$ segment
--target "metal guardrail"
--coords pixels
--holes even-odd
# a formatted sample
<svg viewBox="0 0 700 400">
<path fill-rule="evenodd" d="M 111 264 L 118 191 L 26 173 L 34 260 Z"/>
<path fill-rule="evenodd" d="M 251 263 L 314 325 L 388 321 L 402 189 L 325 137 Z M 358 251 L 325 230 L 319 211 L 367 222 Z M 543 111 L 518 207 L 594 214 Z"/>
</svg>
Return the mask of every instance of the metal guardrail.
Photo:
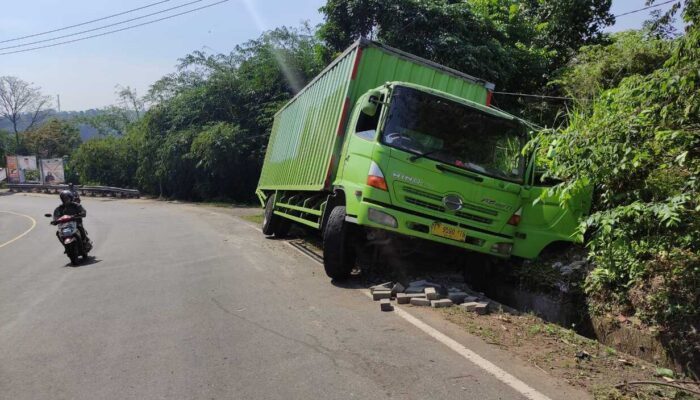
<svg viewBox="0 0 700 400">
<path fill-rule="evenodd" d="M 105 197 L 134 198 L 140 198 L 140 191 L 133 189 L 126 189 L 113 187 L 99 186 L 79 186 L 75 185 L 73 190 L 77 191 L 81 196 L 98 197 L 96 196 Z M 10 192 L 26 192 L 49 193 L 59 194 L 60 191 L 68 189 L 68 185 L 52 185 L 30 184 L 8 184 L 6 185 Z"/>
</svg>

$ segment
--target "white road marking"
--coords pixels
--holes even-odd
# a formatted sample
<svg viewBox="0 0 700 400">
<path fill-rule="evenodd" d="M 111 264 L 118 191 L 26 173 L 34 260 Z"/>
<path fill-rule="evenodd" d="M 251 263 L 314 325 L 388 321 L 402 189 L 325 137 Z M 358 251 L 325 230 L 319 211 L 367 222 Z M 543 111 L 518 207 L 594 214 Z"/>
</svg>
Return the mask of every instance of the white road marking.
<svg viewBox="0 0 700 400">
<path fill-rule="evenodd" d="M 481 368 L 528 399 L 535 400 L 551 400 L 550 398 L 525 383 L 497 366 L 461 344 L 415 317 L 397 306 L 395 306 L 394 313 L 400 317 L 457 353 L 475 365 Z M 320 262 L 297 248 L 287 241 L 284 241 L 287 245 L 305 256 L 315 262 L 321 264 Z M 367 289 L 362 292 L 371 299 L 373 297 Z M 260 232 L 259 228 L 246 224 L 250 227 Z"/>
<path fill-rule="evenodd" d="M 0 248 L 1 248 L 10 244 L 18 240 L 23 237 L 27 234 L 32 230 L 33 230 L 36 225 L 36 220 L 33 218 L 27 215 L 17 213 L 8 211 L 0 211 L 0 213 L 5 213 L 23 217 L 27 218 L 32 221 L 32 225 L 29 229 L 18 236 L 4 243 L 0 244 Z"/>
<path fill-rule="evenodd" d="M 551 400 L 550 398 L 536 390 L 520 380 L 479 355 L 473 351 L 468 349 L 461 344 L 415 317 L 402 309 L 398 306 L 395 306 L 394 311 L 398 316 L 405 320 L 457 353 L 469 361 L 491 374 L 499 380 L 527 398 L 533 400 Z M 363 291 L 371 300 L 372 296 L 368 290 Z"/>
</svg>

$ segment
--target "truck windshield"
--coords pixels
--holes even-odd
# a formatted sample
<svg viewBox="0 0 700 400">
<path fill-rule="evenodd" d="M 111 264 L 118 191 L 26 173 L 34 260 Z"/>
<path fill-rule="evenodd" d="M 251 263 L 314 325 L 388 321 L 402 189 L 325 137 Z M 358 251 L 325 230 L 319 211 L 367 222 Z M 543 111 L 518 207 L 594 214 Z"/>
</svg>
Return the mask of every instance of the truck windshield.
<svg viewBox="0 0 700 400">
<path fill-rule="evenodd" d="M 524 127 L 518 122 L 498 117 L 454 101 L 410 88 L 398 86 L 393 92 L 390 109 L 382 136 L 383 143 L 402 150 L 437 161 L 497 178 L 517 182 L 522 182 L 524 166 L 521 151 L 524 135 Z"/>
</svg>

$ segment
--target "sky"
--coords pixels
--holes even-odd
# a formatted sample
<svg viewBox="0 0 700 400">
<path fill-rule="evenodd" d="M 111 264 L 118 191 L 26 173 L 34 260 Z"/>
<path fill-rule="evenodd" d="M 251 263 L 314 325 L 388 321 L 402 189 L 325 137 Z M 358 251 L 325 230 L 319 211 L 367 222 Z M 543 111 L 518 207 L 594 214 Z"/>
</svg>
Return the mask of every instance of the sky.
<svg viewBox="0 0 700 400">
<path fill-rule="evenodd" d="M 178 59 L 195 50 L 227 53 L 236 45 L 259 36 L 262 31 L 279 26 L 298 26 L 305 20 L 313 26 L 323 21 L 318 10 L 326 0 L 229 0 L 221 4 L 153 24 L 79 42 L 22 53 L 0 55 L 0 76 L 12 75 L 39 86 L 45 94 L 53 96 L 60 95 L 61 110 L 72 111 L 103 107 L 116 103 L 115 85 L 128 86 L 136 89 L 139 94 L 145 94 L 151 84 L 163 76 L 174 71 Z M 214 3 L 221 0 L 26 0 L 6 2 L 0 17 L 0 43 L 0 53 L 21 49 L 7 47 L 64 35 L 156 12 L 195 1 L 194 4 L 144 19 L 83 35 L 90 35 L 148 21 Z M 16 41 L 8 40 L 64 27 L 149 5 L 158 2 L 162 3 L 128 14 L 72 29 Z M 616 26 L 608 27 L 609 31 L 639 28 L 648 15 L 647 11 L 618 18 Z M 644 7 L 644 0 L 613 0 L 612 14 L 618 14 Z M 61 40 L 69 40 L 79 37 L 74 35 Z M 671 4 L 658 8 L 665 11 Z M 34 44 L 39 47 L 51 42 Z"/>
</svg>

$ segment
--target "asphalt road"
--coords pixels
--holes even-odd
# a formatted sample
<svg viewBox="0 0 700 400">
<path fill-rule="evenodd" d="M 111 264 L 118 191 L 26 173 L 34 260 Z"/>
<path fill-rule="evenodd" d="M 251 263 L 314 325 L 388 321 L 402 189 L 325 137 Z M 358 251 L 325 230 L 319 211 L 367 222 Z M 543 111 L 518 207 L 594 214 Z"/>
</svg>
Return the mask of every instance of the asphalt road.
<svg viewBox="0 0 700 400">
<path fill-rule="evenodd" d="M 359 290 L 331 285 L 320 266 L 281 241 L 266 239 L 255 228 L 226 210 L 146 200 L 84 199 L 88 214 L 84 223 L 94 242 L 94 259 L 85 265 L 71 268 L 44 214 L 57 206 L 57 196 L 0 193 L 0 399 L 14 399 L 521 399 L 522 394 L 393 313 L 384 313 Z M 412 311 L 417 316 L 551 398 L 586 398 L 583 394 L 437 319 L 435 314 Z"/>
</svg>

